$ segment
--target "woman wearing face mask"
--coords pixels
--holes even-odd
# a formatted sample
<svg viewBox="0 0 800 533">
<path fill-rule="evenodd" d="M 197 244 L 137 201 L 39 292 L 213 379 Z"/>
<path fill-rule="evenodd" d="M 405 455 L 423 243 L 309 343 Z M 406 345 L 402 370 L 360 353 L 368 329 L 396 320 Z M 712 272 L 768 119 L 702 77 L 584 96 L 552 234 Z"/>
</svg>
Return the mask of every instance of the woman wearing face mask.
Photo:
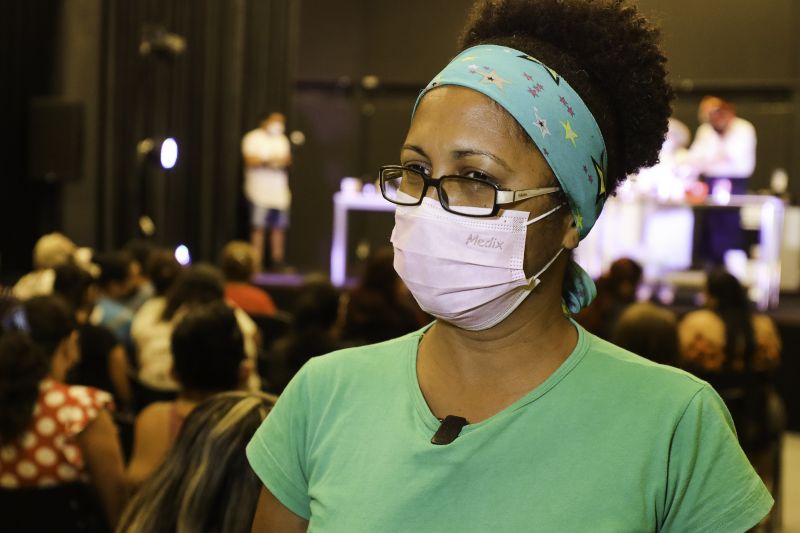
<svg viewBox="0 0 800 533">
<path fill-rule="evenodd" d="M 297 374 L 247 448 L 251 464 L 265 485 L 252 531 L 612 531 L 745 531 L 769 511 L 773 501 L 740 450 L 725 405 L 706 383 L 678 370 L 654 364 L 590 335 L 568 317 L 592 301 L 593 283 L 569 255 L 596 221 L 606 196 L 627 173 L 655 162 L 666 129 L 671 93 L 665 79 L 664 58 L 655 43 L 657 32 L 631 7 L 618 0 L 503 0 L 477 5 L 462 38 L 462 51 L 422 90 L 398 164 L 381 169 L 382 194 L 398 205 L 394 230 L 395 268 L 423 309 L 438 319 L 422 330 L 382 344 L 348 350 L 315 359 Z"/>
</svg>

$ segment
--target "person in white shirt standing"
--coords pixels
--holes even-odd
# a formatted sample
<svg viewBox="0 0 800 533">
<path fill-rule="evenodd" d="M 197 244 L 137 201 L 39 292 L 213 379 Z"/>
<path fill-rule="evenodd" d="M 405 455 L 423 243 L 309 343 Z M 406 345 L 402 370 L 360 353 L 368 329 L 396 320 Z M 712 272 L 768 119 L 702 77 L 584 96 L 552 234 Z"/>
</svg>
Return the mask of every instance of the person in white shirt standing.
<svg viewBox="0 0 800 533">
<path fill-rule="evenodd" d="M 718 199 L 746 193 L 748 179 L 754 171 L 756 159 L 756 134 L 753 124 L 737 116 L 733 105 L 718 97 L 706 96 L 700 103 L 698 115 L 701 122 L 688 153 L 689 162 L 708 184 L 712 197 Z M 738 209 L 711 210 L 706 214 L 703 235 L 704 247 L 703 254 L 708 261 L 716 265 L 723 265 L 725 251 L 732 249 L 742 249 L 743 239 Z"/>
<path fill-rule="evenodd" d="M 288 183 L 287 167 L 291 164 L 291 157 L 289 140 L 285 135 L 285 116 L 280 113 L 271 113 L 261 122 L 260 127 L 247 133 L 242 140 L 242 150 L 245 167 L 244 193 L 251 205 L 251 241 L 257 252 L 257 264 L 262 265 L 265 229 L 269 227 L 271 265 L 273 269 L 283 269 L 285 254 L 285 231 L 289 223 L 289 209 L 291 202 L 291 193 Z"/>
</svg>

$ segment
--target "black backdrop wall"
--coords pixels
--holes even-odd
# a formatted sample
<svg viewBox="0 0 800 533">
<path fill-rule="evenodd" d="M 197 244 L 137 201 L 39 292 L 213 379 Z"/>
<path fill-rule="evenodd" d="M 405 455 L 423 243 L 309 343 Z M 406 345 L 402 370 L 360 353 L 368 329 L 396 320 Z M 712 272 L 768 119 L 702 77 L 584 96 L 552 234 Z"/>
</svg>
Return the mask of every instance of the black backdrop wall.
<svg viewBox="0 0 800 533">
<path fill-rule="evenodd" d="M 55 57 L 55 31 L 60 12 L 60 0 L 43 0 L 35 2 L 4 2 L 0 16 L 0 273 L 10 273 L 21 270 L 29 265 L 32 245 L 38 233 L 56 222 L 52 220 L 59 186 L 29 179 L 27 151 L 29 132 L 29 119 L 28 104 L 32 98 L 52 94 Z"/>
</svg>

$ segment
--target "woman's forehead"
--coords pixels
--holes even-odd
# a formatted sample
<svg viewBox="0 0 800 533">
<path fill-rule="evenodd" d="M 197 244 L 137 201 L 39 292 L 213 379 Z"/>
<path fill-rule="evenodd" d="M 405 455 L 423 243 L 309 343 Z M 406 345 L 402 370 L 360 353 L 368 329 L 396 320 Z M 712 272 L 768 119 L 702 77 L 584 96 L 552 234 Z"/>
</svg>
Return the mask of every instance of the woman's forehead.
<svg viewBox="0 0 800 533">
<path fill-rule="evenodd" d="M 491 130 L 492 136 L 499 133 L 513 134 L 514 120 L 509 113 L 485 95 L 468 88 L 456 86 L 443 86 L 427 92 L 420 101 L 412 121 L 409 135 L 419 130 L 423 133 L 439 132 L 443 127 L 450 126 L 462 128 L 469 128 L 470 132 L 486 129 Z"/>
<path fill-rule="evenodd" d="M 498 104 L 485 95 L 468 88 L 457 86 L 444 86 L 431 90 L 422 97 L 415 113 L 406 140 L 406 144 L 423 147 L 427 151 L 448 151 L 472 149 L 490 152 L 509 162 L 529 166 L 533 162 L 546 164 L 538 150 L 509 113 Z"/>
</svg>

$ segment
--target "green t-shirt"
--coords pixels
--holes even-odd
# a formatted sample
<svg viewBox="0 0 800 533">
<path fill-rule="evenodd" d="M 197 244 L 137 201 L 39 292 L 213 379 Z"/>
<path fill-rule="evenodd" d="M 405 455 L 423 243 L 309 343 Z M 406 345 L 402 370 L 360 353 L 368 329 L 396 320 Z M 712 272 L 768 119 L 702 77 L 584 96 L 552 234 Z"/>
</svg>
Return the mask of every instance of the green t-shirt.
<svg viewBox="0 0 800 533">
<path fill-rule="evenodd" d="M 599 339 L 578 326 L 579 339 L 573 354 L 544 382 L 505 410 L 482 422 L 466 426 L 450 445 L 433 445 L 430 440 L 440 424 L 426 404 L 416 377 L 416 353 L 423 330 L 380 344 L 345 350 L 311 360 L 295 377 L 246 448 L 253 469 L 276 498 L 296 514 L 310 520 L 309 531 L 336 532 L 544 532 L 746 531 L 768 513 L 773 500 L 739 447 L 729 413 L 710 385 L 682 371 L 652 363 Z"/>
</svg>

